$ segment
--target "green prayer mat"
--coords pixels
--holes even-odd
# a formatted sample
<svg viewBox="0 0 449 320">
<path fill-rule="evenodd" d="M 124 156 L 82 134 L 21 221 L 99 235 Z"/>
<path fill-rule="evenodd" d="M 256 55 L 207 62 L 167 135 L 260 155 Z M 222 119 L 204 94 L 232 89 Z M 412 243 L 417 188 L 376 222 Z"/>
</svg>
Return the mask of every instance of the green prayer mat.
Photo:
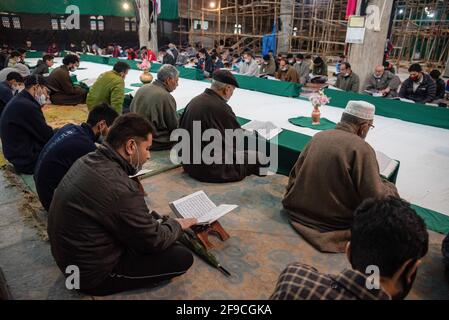
<svg viewBox="0 0 449 320">
<path fill-rule="evenodd" d="M 300 94 L 302 85 L 296 83 L 266 79 L 255 77 L 246 76 L 237 74 L 234 75 L 241 89 L 251 90 L 280 96 L 291 97 L 298 97 Z"/>
<path fill-rule="evenodd" d="M 326 130 L 335 129 L 336 125 L 337 124 L 325 118 L 321 118 L 320 123 L 321 124 L 315 125 L 312 124 L 312 118 L 310 117 L 296 117 L 298 118 L 293 118 L 289 119 L 289 122 L 297 126 L 309 128 L 316 130 Z"/>
<path fill-rule="evenodd" d="M 40 51 L 27 51 L 26 54 L 26 58 L 42 58 L 44 54 L 44 52 Z"/>
<path fill-rule="evenodd" d="M 135 87 L 139 88 L 143 86 L 143 83 L 134 83 L 129 86 L 134 87 Z"/>
<path fill-rule="evenodd" d="M 127 94 L 134 91 L 133 89 L 125 88 L 124 90 L 125 94 Z"/>
</svg>

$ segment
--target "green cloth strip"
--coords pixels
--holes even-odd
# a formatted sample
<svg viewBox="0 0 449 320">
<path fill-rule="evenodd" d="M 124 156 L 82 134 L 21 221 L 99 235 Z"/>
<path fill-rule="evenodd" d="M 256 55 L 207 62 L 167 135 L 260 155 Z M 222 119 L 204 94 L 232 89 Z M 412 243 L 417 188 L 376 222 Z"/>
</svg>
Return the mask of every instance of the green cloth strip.
<svg viewBox="0 0 449 320">
<path fill-rule="evenodd" d="M 320 120 L 320 124 L 316 125 L 312 125 L 312 118 L 310 117 L 298 117 L 296 118 L 292 118 L 288 120 L 291 123 L 297 126 L 309 128 L 316 130 L 326 130 L 335 129 L 336 125 L 337 124 L 325 118 L 321 118 Z"/>
<path fill-rule="evenodd" d="M 427 228 L 433 231 L 443 234 L 449 234 L 449 216 L 439 213 L 435 211 L 417 206 L 412 204 L 412 208 L 416 211 L 419 216 L 422 217 L 426 224 Z"/>
<path fill-rule="evenodd" d="M 402 102 L 403 101 L 370 96 L 357 93 L 340 91 L 331 89 L 325 89 L 324 91 L 327 96 L 331 98 L 330 105 L 336 107 L 345 108 L 349 100 L 362 100 L 374 104 L 376 107 L 376 115 L 378 115 L 402 120 L 414 123 L 449 129 L 449 109 L 437 107 L 429 106 L 422 104 Z"/>
<path fill-rule="evenodd" d="M 44 56 L 44 52 L 40 51 L 27 51 L 26 54 L 26 58 L 42 58 Z"/>
<path fill-rule="evenodd" d="M 256 77 L 252 77 L 236 74 L 234 74 L 240 88 L 243 89 L 266 93 L 280 96 L 291 97 L 298 97 L 300 94 L 302 85 L 296 83 L 266 79 Z"/>
</svg>

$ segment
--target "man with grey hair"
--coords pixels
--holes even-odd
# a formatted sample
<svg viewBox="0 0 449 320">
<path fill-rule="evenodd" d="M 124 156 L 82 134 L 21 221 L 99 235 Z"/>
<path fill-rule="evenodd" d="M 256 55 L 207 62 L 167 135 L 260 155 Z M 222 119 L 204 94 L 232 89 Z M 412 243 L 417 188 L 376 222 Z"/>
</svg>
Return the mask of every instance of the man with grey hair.
<svg viewBox="0 0 449 320">
<path fill-rule="evenodd" d="M 401 84 L 401 82 L 398 76 L 386 70 L 382 65 L 378 65 L 375 69 L 374 73 L 369 77 L 366 83 L 365 90 L 373 95 L 385 97 L 390 98 L 397 97 L 399 88 Z"/>
<path fill-rule="evenodd" d="M 247 150 L 238 150 L 237 146 L 233 145 L 229 146 L 226 140 L 226 130 L 237 130 L 241 128 L 234 113 L 228 103 L 236 87 L 239 88 L 238 83 L 232 73 L 226 70 L 219 70 L 214 72 L 211 88 L 193 99 L 187 106 L 180 120 L 180 127 L 189 133 L 190 143 L 190 149 L 188 161 L 183 160 L 183 169 L 192 177 L 203 182 L 217 183 L 232 182 L 243 180 L 247 176 L 254 174 L 259 174 L 258 155 Z M 200 149 L 202 156 L 211 141 L 202 141 L 201 138 L 206 131 L 210 132 L 215 131 L 219 131 L 221 139 L 218 143 L 222 148 L 218 162 L 214 159 L 213 163 L 209 163 L 201 157 L 201 163 L 194 162 L 196 146 Z M 195 134 L 196 125 L 200 125 L 201 134 L 199 136 Z M 231 156 L 232 163 L 225 162 L 226 155 Z M 236 161 L 237 158 L 243 158 L 243 162 Z M 214 149 L 214 155 L 219 152 Z M 251 158 L 255 161 L 251 164 Z M 214 143 L 217 143 L 213 136 Z"/>
<path fill-rule="evenodd" d="M 156 132 L 153 136 L 153 144 L 151 150 L 166 150 L 171 148 L 174 144 L 170 140 L 170 136 L 172 131 L 178 128 L 178 119 L 176 101 L 170 93 L 174 91 L 178 86 L 179 72 L 174 66 L 167 64 L 161 67 L 158 72 L 157 78 L 153 83 L 145 85 L 138 90 L 130 106 L 130 111 L 142 116 L 153 124 L 156 128 Z"/>
<path fill-rule="evenodd" d="M 350 240 L 350 231 L 353 221 L 353 214 L 355 210 L 366 198 L 381 198 L 389 195 L 398 197 L 396 187 L 391 183 L 381 178 L 375 152 L 365 140 L 370 128 L 374 128 L 373 123 L 375 111 L 375 105 L 362 101 L 349 101 L 340 121 L 335 130 L 328 130 L 316 134 L 301 153 L 294 167 L 291 171 L 286 193 L 282 203 L 290 218 L 292 226 L 308 241 L 321 252 L 344 252 L 346 243 Z"/>
</svg>

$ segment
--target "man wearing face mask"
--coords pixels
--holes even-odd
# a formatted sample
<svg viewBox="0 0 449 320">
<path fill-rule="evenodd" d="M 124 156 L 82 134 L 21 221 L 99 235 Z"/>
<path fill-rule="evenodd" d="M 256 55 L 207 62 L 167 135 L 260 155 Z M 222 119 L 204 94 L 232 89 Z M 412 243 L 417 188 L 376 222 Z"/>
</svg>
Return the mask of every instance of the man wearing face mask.
<svg viewBox="0 0 449 320">
<path fill-rule="evenodd" d="M 18 72 L 12 72 L 7 75 L 6 81 L 0 83 L 0 117 L 4 108 L 9 101 L 18 93 L 23 89 L 24 82 L 23 78 Z"/>
<path fill-rule="evenodd" d="M 276 79 L 280 79 L 279 80 L 288 82 L 299 83 L 299 77 L 298 73 L 295 68 L 288 63 L 287 62 L 284 58 L 280 60 L 280 66 L 278 72 L 276 72 Z"/>
<path fill-rule="evenodd" d="M 260 67 L 260 73 L 261 75 L 274 76 L 276 72 L 276 65 L 274 60 L 270 55 L 266 55 L 263 57 L 263 61 Z"/>
<path fill-rule="evenodd" d="M 365 90 L 370 92 L 377 93 L 384 97 L 391 98 L 396 97 L 398 93 L 397 92 L 401 84 L 400 78 L 389 71 L 387 71 L 383 66 L 379 65 L 375 68 L 374 74 L 369 77 L 366 85 Z"/>
<path fill-rule="evenodd" d="M 70 72 L 76 71 L 80 61 L 78 56 L 70 54 L 63 58 L 63 65 L 53 70 L 47 79 L 48 85 L 51 91 L 50 98 L 53 104 L 60 105 L 75 105 L 85 103 L 87 92 L 82 88 L 73 84 L 70 77 Z"/>
<path fill-rule="evenodd" d="M 122 114 L 124 100 L 125 98 L 125 79 L 131 67 L 125 62 L 117 62 L 114 66 L 112 71 L 109 71 L 101 74 L 90 89 L 86 99 L 87 106 L 90 112 L 97 104 L 106 103 L 112 107 L 118 114 Z"/>
<path fill-rule="evenodd" d="M 373 123 L 375 111 L 375 105 L 362 101 L 349 101 L 340 122 L 334 130 L 323 131 L 315 135 L 301 153 L 295 165 L 291 171 L 287 188 L 283 201 L 283 206 L 290 218 L 292 226 L 308 241 L 316 248 L 323 252 L 344 252 L 346 243 L 349 239 L 354 216 L 354 211 L 365 199 L 390 195 L 398 196 L 396 188 L 393 184 L 381 178 L 375 152 L 365 140 L 369 130 L 374 127 Z"/>
<path fill-rule="evenodd" d="M 53 135 L 53 130 L 46 122 L 41 108 L 45 103 L 47 99 L 47 91 L 45 79 L 41 76 L 30 76 L 25 82 L 25 89 L 12 98 L 5 107 L 0 120 L 2 146 L 4 155 L 8 161 L 12 163 L 15 169 L 18 173 L 29 174 L 33 174 L 36 163 L 41 150 L 48 141 Z"/>
<path fill-rule="evenodd" d="M 158 70 L 157 78 L 153 83 L 144 86 L 139 89 L 131 103 L 130 108 L 131 112 L 137 113 L 152 123 L 156 130 L 153 136 L 152 150 L 166 150 L 171 148 L 174 143 L 170 141 L 170 136 L 173 130 L 178 129 L 178 118 L 176 101 L 171 93 L 177 88 L 179 79 L 179 72 L 173 65 L 164 65 Z"/>
<path fill-rule="evenodd" d="M 240 75 L 250 76 L 254 77 L 258 77 L 259 75 L 259 67 L 256 61 L 255 61 L 253 53 L 250 51 L 248 51 L 243 54 L 244 61 L 241 66 L 239 72 Z"/>
<path fill-rule="evenodd" d="M 424 221 L 406 201 L 393 197 L 388 197 L 381 199 L 368 199 L 359 206 L 354 213 L 354 220 L 351 230 L 350 240 L 346 246 L 346 254 L 351 267 L 337 275 L 321 274 L 315 268 L 299 263 L 290 264 L 282 273 L 271 299 L 276 300 L 402 300 L 406 298 L 413 286 L 419 267 L 428 251 L 429 237 Z M 373 278 L 373 269 L 368 272 L 370 266 L 377 267 L 379 274 L 378 280 Z"/>
<path fill-rule="evenodd" d="M 239 181 L 250 175 L 259 173 L 260 164 L 250 164 L 246 160 L 248 157 L 248 151 L 242 150 L 237 150 L 236 145 L 232 145 L 232 148 L 226 145 L 226 137 L 225 130 L 236 130 L 241 128 L 234 113 L 228 103 L 234 92 L 235 88 L 239 87 L 237 81 L 230 71 L 224 70 L 219 70 L 214 73 L 211 88 L 190 101 L 180 119 L 180 128 L 185 130 L 189 133 L 190 145 L 190 158 L 188 163 L 183 163 L 184 170 L 192 177 L 203 182 L 219 183 Z M 201 154 L 210 142 L 208 141 L 200 141 L 203 133 L 209 129 L 218 130 L 221 135 L 222 156 L 221 163 L 215 163 L 207 164 L 201 156 L 201 163 L 196 163 L 193 152 L 196 148 L 194 145 L 201 149 Z M 201 124 L 201 133 L 200 140 L 194 140 L 198 137 L 195 132 L 195 124 Z M 240 151 L 245 160 L 243 164 L 237 163 L 235 159 Z M 226 154 L 231 154 L 230 158 L 234 160 L 232 164 L 227 164 L 225 160 Z"/>
<path fill-rule="evenodd" d="M 147 120 L 135 114 L 130 113 L 117 118 L 108 133 L 105 143 L 94 152 L 90 153 L 76 161 L 64 177 L 56 190 L 49 210 L 48 231 L 52 254 L 63 274 L 67 276 L 65 271 L 68 265 L 76 265 L 80 271 L 80 291 L 92 295 L 106 295 L 153 286 L 183 274 L 193 265 L 193 257 L 189 250 L 176 242 L 184 231 L 197 223 L 197 219 L 175 219 L 167 217 L 161 218 L 150 212 L 145 200 L 145 191 L 137 178 L 129 178 L 138 172 L 150 156 L 150 150 L 154 128 Z"/>
<path fill-rule="evenodd" d="M 303 85 L 307 83 L 309 81 L 310 71 L 310 66 L 305 62 L 303 54 L 298 54 L 296 58 L 296 62 L 294 65 L 294 67 L 298 73 L 299 79 L 299 83 Z"/>
<path fill-rule="evenodd" d="M 80 125 L 69 124 L 59 129 L 42 150 L 38 159 L 34 173 L 34 178 L 38 195 L 43 207 L 48 211 L 53 197 L 53 193 L 64 176 L 76 160 L 87 154 L 96 150 L 95 142 L 103 142 L 108 132 L 109 128 L 118 116 L 117 112 L 108 105 L 104 103 L 95 107 L 89 114 L 87 122 Z"/>
<path fill-rule="evenodd" d="M 345 91 L 358 92 L 359 92 L 360 84 L 359 76 L 352 71 L 351 66 L 348 62 L 343 62 L 340 67 L 340 72 L 337 77 L 336 85 L 335 86 L 340 89 Z"/>
<path fill-rule="evenodd" d="M 412 64 L 409 68 L 410 77 L 404 81 L 402 85 L 399 93 L 399 97 L 407 99 L 412 100 L 418 103 L 429 103 L 435 100 L 436 94 L 436 84 L 434 80 L 428 74 L 424 73 L 421 66 L 417 64 Z"/>
</svg>

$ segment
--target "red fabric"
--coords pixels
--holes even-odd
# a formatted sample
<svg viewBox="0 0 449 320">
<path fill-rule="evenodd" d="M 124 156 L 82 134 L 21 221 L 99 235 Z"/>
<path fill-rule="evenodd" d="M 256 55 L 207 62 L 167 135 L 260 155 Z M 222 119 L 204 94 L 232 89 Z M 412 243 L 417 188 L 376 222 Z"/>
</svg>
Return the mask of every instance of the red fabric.
<svg viewBox="0 0 449 320">
<path fill-rule="evenodd" d="M 346 12 L 346 19 L 349 19 L 349 16 L 354 15 L 356 11 L 357 4 L 357 0 L 348 0 L 348 2 Z"/>
</svg>

